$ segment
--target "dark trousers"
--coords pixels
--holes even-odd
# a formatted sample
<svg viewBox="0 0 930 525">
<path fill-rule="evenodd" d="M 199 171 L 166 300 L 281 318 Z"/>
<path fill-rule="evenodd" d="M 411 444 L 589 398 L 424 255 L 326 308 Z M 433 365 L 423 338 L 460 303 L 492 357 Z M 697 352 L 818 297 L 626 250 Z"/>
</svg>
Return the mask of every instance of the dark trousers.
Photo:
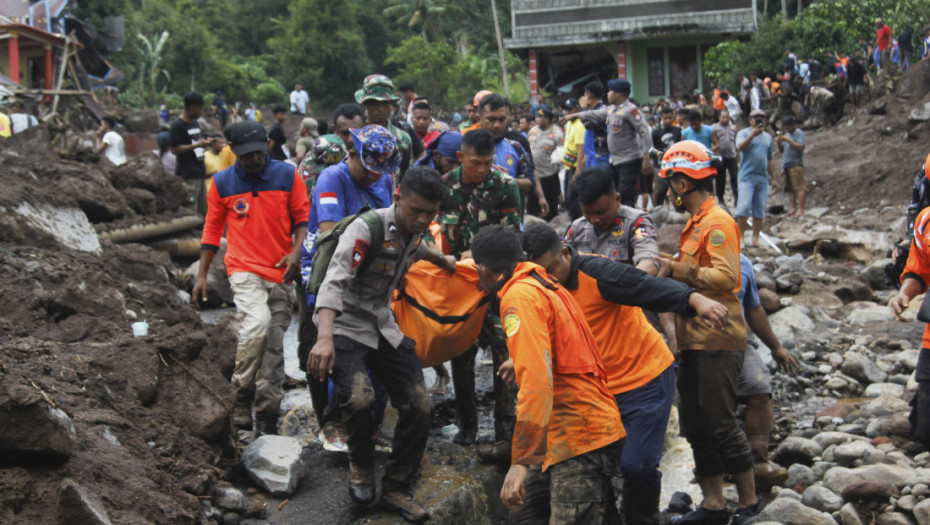
<svg viewBox="0 0 930 525">
<path fill-rule="evenodd" d="M 911 410 L 909 418 L 911 424 L 912 438 L 922 444 L 927 448 L 930 448 L 930 349 L 922 348 L 919 354 L 915 376 L 918 387 L 917 393 L 911 401 Z"/>
<path fill-rule="evenodd" d="M 678 385 L 680 396 L 680 417 L 682 433 L 692 447 L 696 466 L 695 471 L 696 476 L 713 476 L 725 473 L 736 474 L 752 468 L 753 461 L 748 440 L 738 425 L 736 416 L 737 406 L 738 381 L 744 358 L 744 351 L 685 350 L 680 353 Z"/>
<path fill-rule="evenodd" d="M 301 286 L 296 287 L 299 308 L 298 313 L 298 358 L 300 370 L 307 372 L 306 367 L 309 354 L 317 340 L 318 330 L 312 318 L 314 309 L 306 304 L 305 294 Z M 321 429 L 330 415 L 325 412 L 329 404 L 328 381 L 321 381 L 308 375 L 307 380 L 313 408 Z"/>
<path fill-rule="evenodd" d="M 335 362 L 331 377 L 335 386 L 335 394 L 340 406 L 347 434 L 348 455 L 351 462 L 363 468 L 374 467 L 375 452 L 372 438 L 375 428 L 375 419 L 372 410 L 375 400 L 375 392 L 368 374 L 369 369 L 386 386 L 392 405 L 398 410 L 399 418 L 395 429 L 393 450 L 388 458 L 382 483 L 383 491 L 408 490 L 418 475 L 429 429 L 430 405 L 419 361 L 415 353 L 415 343 L 407 337 L 397 349 L 381 338 L 377 349 L 369 348 L 343 336 L 334 336 Z"/>
<path fill-rule="evenodd" d="M 727 173 L 729 173 L 730 186 L 734 196 L 734 207 L 735 209 L 738 192 L 738 186 L 737 182 L 738 172 L 738 161 L 736 157 L 730 158 L 723 158 L 721 166 L 717 167 L 717 173 L 715 179 L 715 191 L 718 204 L 724 204 L 724 200 L 727 178 Z"/>
<path fill-rule="evenodd" d="M 577 194 L 571 181 L 576 172 L 576 168 L 566 169 L 565 176 L 565 182 L 564 201 L 565 207 L 572 221 L 576 220 L 582 216 Z"/>
<path fill-rule="evenodd" d="M 478 343 L 463 354 L 452 360 L 452 380 L 455 393 L 456 411 L 459 427 L 467 429 L 478 429 L 477 398 L 475 388 L 475 362 L 479 346 L 490 347 L 492 355 L 495 434 L 495 439 L 499 441 L 510 441 L 515 423 L 516 388 L 511 384 L 503 381 L 496 373 L 500 366 L 508 359 L 509 355 L 500 324 L 500 318 L 489 312 L 484 321 Z"/>
<path fill-rule="evenodd" d="M 616 187 L 621 196 L 621 204 L 626 206 L 635 207 L 640 191 L 640 183 L 642 176 L 642 168 L 643 158 L 611 166 L 614 173 Z"/>
<path fill-rule="evenodd" d="M 552 175 L 554 176 L 540 177 L 539 179 L 543 194 L 549 207 L 549 214 L 542 218 L 547 221 L 550 220 L 558 214 L 558 207 L 561 195 L 562 195 L 558 175 Z"/>
<path fill-rule="evenodd" d="M 574 457 L 551 466 L 544 472 L 537 466 L 531 466 L 524 484 L 525 495 L 523 504 L 512 508 L 510 512 L 509 523 L 516 525 L 556 524 L 560 525 L 577 524 L 581 525 L 620 524 L 620 517 L 615 505 L 616 499 L 610 477 L 616 470 L 623 447 L 622 440 L 614 444 Z"/>
</svg>

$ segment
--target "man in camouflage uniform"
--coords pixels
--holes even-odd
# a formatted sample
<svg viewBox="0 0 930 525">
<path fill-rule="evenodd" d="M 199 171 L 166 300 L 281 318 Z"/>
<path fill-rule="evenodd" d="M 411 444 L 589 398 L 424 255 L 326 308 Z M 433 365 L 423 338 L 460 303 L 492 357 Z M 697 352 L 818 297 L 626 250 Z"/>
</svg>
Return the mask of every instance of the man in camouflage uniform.
<svg viewBox="0 0 930 525">
<path fill-rule="evenodd" d="M 365 107 L 367 120 L 366 125 L 375 124 L 385 127 L 395 136 L 397 146 L 402 155 L 401 163 L 398 171 L 395 175 L 395 183 L 399 185 L 400 179 L 415 159 L 413 155 L 413 143 L 409 133 L 393 125 L 390 121 L 390 117 L 393 111 L 395 101 L 400 99 L 395 94 L 393 82 L 389 77 L 377 74 L 366 76 L 363 82 L 363 87 L 355 92 L 355 100 Z"/>
<path fill-rule="evenodd" d="M 495 157 L 495 139 L 489 131 L 478 129 L 464 135 L 459 155 L 462 165 L 442 177 L 446 188 L 440 209 L 438 223 L 455 259 L 470 258 L 471 241 L 482 227 L 497 224 L 508 225 L 518 232 L 523 229 L 519 210 L 520 196 L 518 187 L 510 176 L 492 168 Z M 475 359 L 479 345 L 475 345 L 468 352 L 452 360 L 453 383 L 456 395 L 456 410 L 460 429 L 453 441 L 462 444 L 474 443 L 477 433 L 477 413 L 475 389 Z M 514 390 L 495 374 L 494 379 L 495 411 L 495 441 L 511 441 L 515 419 Z M 508 358 L 508 352 L 498 316 L 490 314 L 490 310 L 478 342 L 483 346 L 491 345 L 495 372 Z"/>
</svg>

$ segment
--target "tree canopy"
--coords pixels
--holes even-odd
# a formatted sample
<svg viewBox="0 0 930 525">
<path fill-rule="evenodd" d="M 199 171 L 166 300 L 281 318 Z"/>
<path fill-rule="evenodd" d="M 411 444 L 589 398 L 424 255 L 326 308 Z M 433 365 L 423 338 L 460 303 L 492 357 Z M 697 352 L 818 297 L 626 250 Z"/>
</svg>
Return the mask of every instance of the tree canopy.
<svg viewBox="0 0 930 525">
<path fill-rule="evenodd" d="M 301 82 L 315 105 L 330 105 L 350 100 L 365 76 L 376 72 L 391 76 L 397 83 L 409 79 L 419 91 L 440 103 L 458 104 L 478 88 L 500 86 L 500 65 L 496 52 L 490 0 L 367 0 L 363 2 L 336 2 L 320 0 L 99 0 L 77 3 L 74 14 L 102 28 L 104 17 L 121 15 L 125 16 L 126 46 L 109 60 L 126 74 L 120 85 L 120 101 L 132 106 L 178 105 L 182 94 L 193 89 L 208 95 L 221 89 L 230 100 L 264 104 L 284 101 L 295 82 Z M 509 34 L 510 1 L 497 2 L 503 31 Z M 527 96 L 519 82 L 511 81 L 516 98 Z M 526 68 L 512 56 L 507 65 L 516 72 Z M 158 50 L 154 46 L 166 32 L 167 38 Z"/>
</svg>

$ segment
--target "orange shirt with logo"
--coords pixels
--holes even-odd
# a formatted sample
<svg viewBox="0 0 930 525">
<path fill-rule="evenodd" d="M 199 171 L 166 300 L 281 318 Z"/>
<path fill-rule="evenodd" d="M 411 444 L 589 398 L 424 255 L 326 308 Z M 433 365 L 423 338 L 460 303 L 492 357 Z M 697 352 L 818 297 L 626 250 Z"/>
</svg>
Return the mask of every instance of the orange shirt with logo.
<svg viewBox="0 0 930 525">
<path fill-rule="evenodd" d="M 542 465 L 543 471 L 552 465 L 614 443 L 626 435 L 616 404 L 605 383 L 606 377 L 595 340 L 580 308 L 571 295 L 539 266 L 529 262 L 518 263 L 512 276 L 499 291 L 501 319 L 519 387 L 512 454 L 512 464 Z"/>
<path fill-rule="evenodd" d="M 930 206 L 919 213 L 914 223 L 914 234 L 905 268 L 901 276 L 901 283 L 908 277 L 917 280 L 921 283 L 923 292 L 927 291 L 927 283 L 930 283 Z M 926 324 L 922 340 L 922 348 L 930 348 L 930 324 Z"/>
<path fill-rule="evenodd" d="M 741 284 L 740 263 L 740 233 L 735 221 L 729 214 L 717 205 L 715 199 L 711 195 L 691 217 L 680 236 L 679 253 L 673 265 L 672 278 L 690 286 L 703 295 L 722 303 L 729 311 L 728 324 L 722 331 L 707 327 L 699 319 L 676 316 L 676 335 L 679 348 L 683 350 L 723 350 L 744 351 L 746 343 L 746 329 L 738 296 Z"/>
</svg>

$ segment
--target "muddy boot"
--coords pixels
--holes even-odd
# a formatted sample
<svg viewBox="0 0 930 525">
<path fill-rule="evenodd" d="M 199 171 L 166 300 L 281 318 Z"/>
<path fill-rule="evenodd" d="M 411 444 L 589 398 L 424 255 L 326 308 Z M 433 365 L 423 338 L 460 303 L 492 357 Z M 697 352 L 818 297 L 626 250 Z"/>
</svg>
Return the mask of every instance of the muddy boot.
<svg viewBox="0 0 930 525">
<path fill-rule="evenodd" d="M 369 467 L 362 467 L 350 462 L 349 481 L 349 492 L 351 499 L 357 503 L 367 505 L 372 503 L 375 499 L 375 471 L 373 466 Z"/>
<path fill-rule="evenodd" d="M 660 523 L 659 514 L 659 494 L 648 494 L 635 488 L 624 484 L 623 491 L 622 506 L 621 511 L 625 525 L 656 525 Z"/>
<path fill-rule="evenodd" d="M 233 411 L 233 422 L 236 427 L 243 430 L 252 430 L 253 426 L 252 411 L 252 401 L 255 393 L 248 391 L 238 391 Z"/>
<path fill-rule="evenodd" d="M 276 414 L 271 414 L 262 412 L 258 412 L 256 415 L 256 436 L 259 437 L 265 435 L 277 435 L 277 420 L 278 418 Z"/>
<path fill-rule="evenodd" d="M 753 470 L 756 488 L 767 490 L 774 486 L 780 486 L 788 477 L 788 471 L 780 465 L 771 462 L 768 457 L 768 440 L 763 444 L 761 439 L 754 439 L 750 441 L 753 443 L 752 453 L 754 462 Z"/>
<path fill-rule="evenodd" d="M 405 520 L 414 522 L 426 520 L 430 517 L 428 512 L 408 493 L 399 491 L 389 491 L 383 493 L 381 499 L 382 506 L 389 511 L 402 515 Z"/>
</svg>

